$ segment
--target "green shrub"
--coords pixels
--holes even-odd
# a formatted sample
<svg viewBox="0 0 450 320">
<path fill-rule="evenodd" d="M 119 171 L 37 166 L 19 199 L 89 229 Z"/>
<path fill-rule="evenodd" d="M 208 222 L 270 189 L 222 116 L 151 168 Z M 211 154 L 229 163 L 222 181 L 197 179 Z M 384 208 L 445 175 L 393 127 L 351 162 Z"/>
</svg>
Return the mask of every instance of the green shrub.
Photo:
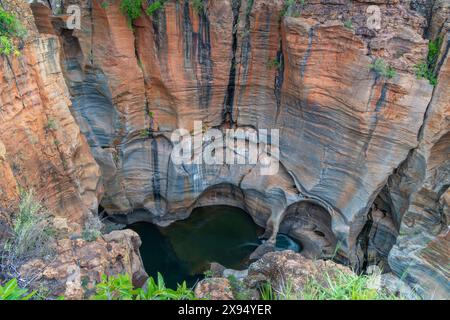
<svg viewBox="0 0 450 320">
<path fill-rule="evenodd" d="M 344 27 L 348 29 L 353 30 L 354 26 L 353 28 L 353 23 L 351 19 L 344 21 Z"/>
<path fill-rule="evenodd" d="M 186 282 L 184 282 L 180 285 L 177 286 L 177 290 L 166 288 L 164 280 L 162 275 L 158 272 L 158 280 L 157 284 L 153 278 L 148 279 L 145 289 L 138 289 L 137 298 L 136 300 L 195 300 L 195 295 L 192 290 L 188 288 Z"/>
<path fill-rule="evenodd" d="M 436 86 L 437 84 L 437 80 L 436 65 L 438 61 L 439 54 L 442 43 L 442 38 L 438 38 L 435 40 L 429 42 L 428 49 L 429 49 L 427 58 L 426 62 L 420 63 L 414 66 L 415 71 L 417 79 L 428 79 L 431 85 Z"/>
<path fill-rule="evenodd" d="M 325 274 L 325 284 L 321 284 L 315 279 L 310 279 L 306 285 L 304 290 L 302 293 L 302 298 L 306 300 L 398 300 L 399 298 L 393 295 L 389 295 L 385 293 L 380 289 L 371 288 L 369 284 L 373 281 L 372 277 L 364 275 L 350 274 L 338 271 L 332 276 L 328 273 Z"/>
<path fill-rule="evenodd" d="M 268 59 L 267 64 L 266 62 L 266 67 L 269 69 L 279 69 L 281 66 L 281 62 L 277 59 L 279 58 L 275 58 L 273 59 Z"/>
<path fill-rule="evenodd" d="M 48 214 L 44 208 L 34 197 L 33 191 L 23 192 L 22 190 L 20 199 L 19 210 L 13 219 L 13 234 L 12 239 L 8 240 L 6 244 L 6 249 L 9 251 L 13 251 L 17 258 L 41 258 L 47 255 L 52 251 L 50 247 L 53 242 L 55 231 L 48 221 Z"/>
<path fill-rule="evenodd" d="M 165 0 L 158 0 L 154 2 L 147 8 L 146 13 L 148 16 L 152 16 L 157 12 L 162 9 L 167 1 Z"/>
<path fill-rule="evenodd" d="M 196 298 L 192 290 L 188 288 L 185 282 L 181 285 L 178 285 L 177 290 L 166 288 L 164 280 L 161 274 L 158 273 L 158 283 L 151 277 L 144 288 L 134 288 L 129 275 L 108 276 L 102 276 L 102 281 L 96 285 L 96 293 L 90 298 L 93 300 L 192 300 Z"/>
<path fill-rule="evenodd" d="M 45 129 L 50 130 L 48 131 L 53 131 L 58 129 L 58 125 L 56 121 L 57 120 L 55 120 L 51 118 L 49 119 L 48 119 Z"/>
<path fill-rule="evenodd" d="M 0 283 L 0 300 L 30 300 L 35 294 L 35 292 L 33 292 L 29 293 L 29 291 L 25 289 L 21 289 L 18 285 L 17 279 L 12 279 L 9 281 L 3 286 Z"/>
<path fill-rule="evenodd" d="M 8 56 L 9 54 L 19 55 L 20 53 L 14 43 L 15 39 L 22 39 L 26 34 L 26 30 L 21 24 L 19 20 L 12 14 L 0 8 L 0 54 Z"/>
<path fill-rule="evenodd" d="M 129 26 L 131 26 L 134 20 L 135 20 L 141 16 L 142 12 L 142 0 L 121 0 L 120 9 L 126 16 L 128 19 Z"/>
<path fill-rule="evenodd" d="M 379 76 L 381 76 L 387 78 L 392 78 L 396 76 L 396 72 L 392 67 L 387 64 L 386 64 L 384 60 L 379 58 L 375 60 L 375 62 L 370 65 L 370 70 L 374 71 Z"/>
<path fill-rule="evenodd" d="M 203 0 L 192 0 L 192 5 L 195 12 L 200 15 L 203 14 L 205 9 L 204 6 Z"/>
<path fill-rule="evenodd" d="M 296 292 L 292 281 L 286 281 L 277 291 L 268 283 L 263 284 L 260 289 L 260 295 L 262 300 L 400 300 L 401 298 L 394 295 L 388 294 L 382 289 L 371 288 L 370 284 L 374 281 L 374 277 L 370 276 L 345 273 L 341 271 L 334 271 L 331 275 L 328 271 L 324 273 L 323 282 L 313 278 L 308 279 L 302 291 Z"/>
<path fill-rule="evenodd" d="M 106 1 L 105 1 L 101 3 L 101 7 L 106 10 L 107 9 L 109 8 L 109 3 Z"/>
<path fill-rule="evenodd" d="M 42 270 L 35 269 L 29 270 L 25 273 L 20 271 L 20 267 L 25 263 L 33 259 L 39 259 L 48 260 L 54 256 L 55 230 L 50 222 L 48 213 L 40 203 L 36 201 L 32 192 L 22 192 L 18 211 L 13 217 L 11 237 L 6 240 L 3 248 L 0 248 L 0 273 L 5 280 L 17 279 L 20 287 L 26 287 L 33 282 Z"/>
<path fill-rule="evenodd" d="M 85 224 L 84 228 L 82 232 L 82 239 L 88 242 L 93 242 L 97 240 L 102 234 L 102 230 L 104 226 L 100 219 L 97 215 L 89 215 L 85 222 Z"/>
</svg>

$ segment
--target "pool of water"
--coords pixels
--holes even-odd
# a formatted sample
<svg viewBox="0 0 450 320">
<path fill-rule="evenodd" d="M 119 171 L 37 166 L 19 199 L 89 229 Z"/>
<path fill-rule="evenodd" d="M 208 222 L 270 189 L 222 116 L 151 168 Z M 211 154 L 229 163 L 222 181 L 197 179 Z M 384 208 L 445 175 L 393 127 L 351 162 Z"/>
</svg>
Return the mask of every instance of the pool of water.
<svg viewBox="0 0 450 320">
<path fill-rule="evenodd" d="M 155 277 L 159 271 L 164 276 L 167 286 L 175 288 L 177 284 L 186 281 L 191 287 L 199 280 L 203 278 L 203 273 L 208 270 L 211 262 L 217 262 L 228 268 L 238 270 L 247 268 L 249 263 L 249 255 L 262 243 L 259 239 L 264 230 L 256 225 L 247 213 L 238 208 L 222 206 L 213 206 L 196 209 L 188 219 L 176 222 L 168 227 L 163 228 L 147 223 L 138 223 L 128 227 L 139 234 L 142 240 L 142 245 L 140 250 L 146 271 L 151 276 Z M 277 246 L 281 249 L 290 249 L 298 252 L 301 248 L 288 237 L 280 235 L 277 240 Z"/>
</svg>

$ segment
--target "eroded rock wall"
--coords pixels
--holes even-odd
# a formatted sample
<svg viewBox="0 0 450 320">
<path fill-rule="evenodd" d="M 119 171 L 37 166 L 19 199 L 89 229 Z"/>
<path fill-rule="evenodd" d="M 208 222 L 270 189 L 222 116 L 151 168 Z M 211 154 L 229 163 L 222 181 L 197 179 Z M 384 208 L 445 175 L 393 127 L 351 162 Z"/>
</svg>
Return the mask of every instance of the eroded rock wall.
<svg viewBox="0 0 450 320">
<path fill-rule="evenodd" d="M 232 204 L 246 209 L 258 223 L 268 228 L 268 234 L 281 230 L 299 238 L 313 239 L 310 246 L 312 256 L 331 257 L 338 245 L 340 258 L 358 268 L 365 268 L 369 257 L 400 276 L 404 271 L 409 250 L 418 246 L 432 248 L 430 256 L 413 253 L 418 261 L 428 261 L 424 272 L 417 262 L 410 274 L 410 282 L 420 281 L 420 273 L 449 279 L 445 261 L 448 257 L 448 243 L 437 241 L 446 237 L 446 223 L 437 220 L 445 214 L 445 188 L 448 177 L 448 80 L 446 76 L 447 49 L 441 50 L 439 85 L 433 89 L 426 79 L 416 79 L 414 66 L 427 58 L 427 33 L 433 38 L 442 32 L 442 25 L 448 19 L 446 1 L 311 1 L 288 9 L 282 0 L 204 1 L 205 11 L 197 12 L 188 1 L 169 1 L 162 10 L 149 17 L 144 14 L 130 26 L 115 1 L 104 7 L 99 1 L 67 0 L 64 5 L 79 4 L 82 10 L 82 30 L 68 30 L 64 25 L 64 17 L 56 17 L 42 8 L 36 16 L 40 29 L 58 35 L 62 46 L 62 67 L 73 104 L 73 113 L 102 170 L 105 192 L 102 205 L 111 214 L 119 215 L 126 222 L 145 220 L 163 225 L 187 216 L 195 206 L 203 204 Z M 170 159 L 172 148 L 169 135 L 177 128 L 192 130 L 195 120 L 203 120 L 206 128 L 280 129 L 280 170 L 277 176 L 261 176 L 257 166 L 213 166 L 199 165 L 175 166 Z M 402 237 L 415 203 L 421 212 L 434 211 L 436 231 L 429 232 L 429 218 Z M 374 31 L 367 27 L 367 6 L 377 4 L 382 14 L 381 30 Z M 394 202 L 387 213 L 371 207 L 389 180 L 387 196 Z M 379 57 L 397 72 L 391 79 L 370 70 L 370 66 Z M 387 258 L 400 230 L 400 236 L 388 262 Z M 55 28 L 50 32 L 49 19 Z M 306 219 L 312 213 L 318 217 Z M 420 237 L 424 229 L 428 236 Z M 439 292 L 449 291 L 445 286 Z"/>
<path fill-rule="evenodd" d="M 80 230 L 86 214 L 97 211 L 101 191 L 100 178 L 100 169 L 92 156 L 87 143 L 70 111 L 71 101 L 60 66 L 60 47 L 58 37 L 37 33 L 30 7 L 26 3 L 4 0 L 2 6 L 18 15 L 29 31 L 19 57 L 0 56 L 0 83 L 0 206 L 11 208 L 17 203 L 19 188 L 26 190 L 33 189 L 36 195 L 55 215 L 65 219 L 71 230 Z"/>
</svg>

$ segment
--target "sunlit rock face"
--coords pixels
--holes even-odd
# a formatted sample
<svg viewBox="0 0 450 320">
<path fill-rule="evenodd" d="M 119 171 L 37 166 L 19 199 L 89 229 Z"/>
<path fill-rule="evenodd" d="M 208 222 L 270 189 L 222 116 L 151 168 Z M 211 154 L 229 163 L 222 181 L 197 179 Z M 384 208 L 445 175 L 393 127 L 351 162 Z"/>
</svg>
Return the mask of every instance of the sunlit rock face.
<svg viewBox="0 0 450 320">
<path fill-rule="evenodd" d="M 40 200 L 57 216 L 66 220 L 70 230 L 80 230 L 86 214 L 97 211 L 101 189 L 100 178 L 100 169 L 91 154 L 87 143 L 70 111 L 71 101 L 59 63 L 61 51 L 58 38 L 53 35 L 38 33 L 34 24 L 33 15 L 27 3 L 4 0 L 4 7 L 17 14 L 28 31 L 28 36 L 22 45 L 21 56 L 0 56 L 0 207 L 10 209 L 18 202 L 19 187 L 25 190 L 34 190 L 35 196 Z"/>
<path fill-rule="evenodd" d="M 285 11 L 284 1 L 263 0 L 247 1 L 218 0 L 205 2 L 205 11 L 199 13 L 186 1 L 169 1 L 162 10 L 149 17 L 144 14 L 130 26 L 116 3 L 102 8 L 100 1 L 64 1 L 82 6 L 82 30 L 68 30 L 60 18 L 50 16 L 50 11 L 40 7 L 33 7 L 40 32 L 58 34 L 61 44 L 61 64 L 73 104 L 72 111 L 102 171 L 104 190 L 102 206 L 128 223 L 144 220 L 164 225 L 187 216 L 194 208 L 206 203 L 235 205 L 248 211 L 257 223 L 266 227 L 268 237 L 281 230 L 304 242 L 306 255 L 324 257 L 334 256 L 361 269 L 369 263 L 379 263 L 400 275 L 407 262 L 397 257 L 410 254 L 402 245 L 415 238 L 414 244 L 432 248 L 430 257 L 438 254 L 448 258 L 447 245 L 441 248 L 436 239 L 446 237 L 446 222 L 436 222 L 441 228 L 424 238 L 419 234 L 429 226 L 427 219 L 421 226 L 415 224 L 415 237 L 402 234 L 411 211 L 407 207 L 417 206 L 422 213 L 431 208 L 438 215 L 445 207 L 445 188 L 448 178 L 448 83 L 445 73 L 448 49 L 441 48 L 439 85 L 435 89 L 425 80 L 416 79 L 414 65 L 426 59 L 428 42 L 424 37 L 427 20 L 432 21 L 431 32 L 436 35 L 444 20 L 440 10 L 411 10 L 416 4 L 405 1 L 308 1 L 307 5 Z M 204 130 L 215 128 L 224 131 L 228 128 L 279 129 L 280 168 L 276 176 L 262 176 L 256 165 L 232 166 L 174 165 L 170 158 L 173 148 L 170 135 L 177 128 L 193 129 L 194 121 L 204 121 Z M 380 7 L 383 18 L 380 31 L 367 29 L 367 7 L 375 2 Z M 378 56 L 394 68 L 397 74 L 389 79 L 369 69 Z M 444 277 L 448 275 L 432 262 L 424 269 L 417 264 L 411 267 L 433 278 L 433 271 Z M 434 190 L 430 200 L 412 201 L 429 194 L 427 190 Z M 411 272 L 410 281 L 419 281 L 419 273 Z M 381 208 L 382 198 L 393 204 Z M 128 214 L 137 209 L 146 209 L 138 215 Z M 414 187 L 409 184 L 409 175 L 415 178 Z M 389 181 L 389 192 L 380 193 Z M 421 262 L 428 256 L 414 255 Z M 387 257 L 397 240 L 388 264 Z"/>
</svg>

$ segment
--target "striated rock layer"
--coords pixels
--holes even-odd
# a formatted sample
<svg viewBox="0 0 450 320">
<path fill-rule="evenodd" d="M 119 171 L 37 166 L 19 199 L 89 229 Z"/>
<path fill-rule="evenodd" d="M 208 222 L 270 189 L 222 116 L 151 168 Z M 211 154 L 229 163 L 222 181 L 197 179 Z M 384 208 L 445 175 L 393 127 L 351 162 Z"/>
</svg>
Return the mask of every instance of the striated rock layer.
<svg viewBox="0 0 450 320">
<path fill-rule="evenodd" d="M 4 61 L 1 88 L 0 172 L 2 176 L 0 200 L 14 198 L 17 193 L 15 181 L 36 189 L 52 209 L 74 223 L 100 203 L 108 213 L 125 222 L 148 221 L 162 225 L 187 217 L 195 207 L 213 204 L 227 204 L 244 208 L 272 237 L 279 231 L 301 240 L 308 257 L 334 258 L 361 270 L 374 263 L 401 276 L 407 271 L 409 283 L 419 282 L 423 292 L 433 290 L 439 298 L 448 294 L 448 242 L 447 238 L 448 184 L 448 38 L 445 27 L 446 1 L 426 2 L 422 8 L 414 1 L 312 1 L 287 7 L 282 0 L 226 0 L 204 1 L 204 10 L 198 13 L 188 1 L 170 1 L 150 18 L 144 14 L 130 25 L 115 1 L 104 7 L 100 1 L 66 0 L 63 5 L 79 4 L 82 13 L 80 30 L 68 30 L 65 25 L 66 16 L 53 16 L 51 10 L 41 5 L 32 5 L 39 34 L 27 43 L 21 58 Z M 228 128 L 276 129 L 280 130 L 280 169 L 276 176 L 261 176 L 258 165 L 175 165 L 169 156 L 174 148 L 169 136 L 177 128 L 193 129 L 195 120 L 204 122 L 202 130 L 214 128 L 224 131 Z M 414 66 L 427 58 L 427 33 L 445 38 L 438 64 L 439 84 L 434 88 L 424 79 L 416 79 Z M 374 3 L 381 9 L 382 21 L 379 31 L 367 28 L 367 7 Z M 380 57 L 397 72 L 391 79 L 369 67 Z M 103 177 L 104 196 L 100 196 L 99 171 L 79 130 L 84 134 Z M 47 125 L 51 118 L 59 124 L 57 129 Z M 70 114 L 68 96 L 78 128 Z M 2 143 L 6 150 L 6 159 L 1 152 Z"/>
<path fill-rule="evenodd" d="M 33 16 L 27 4 L 18 4 L 11 1 L 2 1 L 3 5 L 20 14 L 23 21 L 27 21 L 28 36 L 19 57 L 0 56 L 0 155 L 0 206 L 11 207 L 17 200 L 19 188 L 34 190 L 36 195 L 55 215 L 66 219 L 72 230 L 79 230 L 87 213 L 97 211 L 101 189 L 100 180 L 100 169 L 91 154 L 87 143 L 70 111 L 71 101 L 60 66 L 60 49 L 58 37 L 45 34 L 38 34 L 33 22 Z"/>
</svg>

